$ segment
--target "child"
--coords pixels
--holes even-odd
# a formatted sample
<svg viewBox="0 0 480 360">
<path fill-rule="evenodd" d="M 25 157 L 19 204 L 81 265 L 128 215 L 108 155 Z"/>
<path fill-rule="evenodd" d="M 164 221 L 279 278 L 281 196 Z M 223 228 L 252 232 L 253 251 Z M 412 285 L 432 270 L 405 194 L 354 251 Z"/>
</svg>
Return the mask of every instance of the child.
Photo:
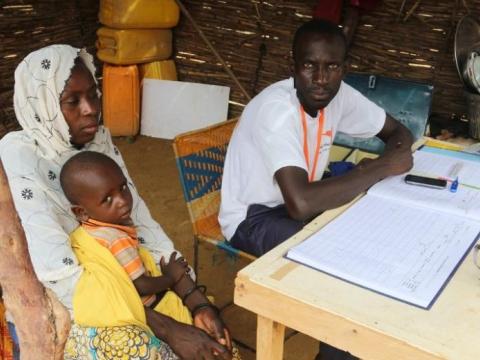
<svg viewBox="0 0 480 360">
<path fill-rule="evenodd" d="M 132 208 L 132 196 L 127 184 L 127 180 L 122 171 L 115 161 L 104 154 L 88 151 L 79 153 L 68 160 L 62 168 L 60 176 L 60 183 L 67 198 L 72 204 L 72 210 L 84 229 L 103 246 L 110 250 L 114 257 L 127 273 L 133 283 L 145 306 L 155 308 L 167 290 L 173 287 L 189 270 L 187 263 L 183 257 L 176 258 L 176 251 L 171 254 L 168 264 L 161 257 L 160 264 L 162 276 L 151 276 L 146 270 L 138 252 L 139 243 L 134 225 L 130 216 Z"/>
<path fill-rule="evenodd" d="M 84 251 L 89 253 L 88 260 L 83 264 L 88 264 L 91 269 L 98 269 L 97 265 L 92 267 L 91 263 L 99 259 L 104 262 L 104 255 L 99 255 L 98 249 L 93 250 L 91 245 L 97 242 L 109 250 L 131 279 L 144 305 L 185 324 L 197 326 L 208 333 L 209 329 L 202 323 L 194 323 L 195 309 L 190 312 L 184 304 L 186 299 L 204 286 L 196 286 L 187 291 L 181 300 L 174 292 L 168 290 L 173 288 L 184 276 L 188 276 L 189 268 L 183 257 L 176 258 L 176 252 L 172 253 L 167 264 L 162 256 L 160 263 L 162 275 L 153 277 L 146 270 L 151 269 L 158 274 L 158 270 L 149 255 L 145 257 L 145 249 L 139 247 L 136 231 L 131 217 L 132 197 L 124 174 L 115 161 L 104 154 L 90 151 L 83 151 L 70 158 L 63 167 L 60 174 L 60 182 L 66 197 L 71 203 L 71 209 L 81 223 L 81 228 L 72 233 L 72 246 L 80 262 L 86 258 Z M 85 307 L 90 308 L 89 302 L 99 298 L 104 308 L 112 304 L 118 305 L 118 302 L 105 300 L 109 295 L 110 284 L 105 281 L 106 277 L 100 277 L 102 289 L 85 287 L 79 280 L 76 291 L 87 297 L 87 301 L 79 301 L 83 325 L 92 326 L 97 314 L 91 311 L 85 312 Z M 136 311 L 134 307 L 128 309 L 120 304 L 119 308 L 109 314 L 113 317 L 118 317 L 119 324 L 124 324 L 124 311 Z M 80 244 L 75 234 L 78 230 L 85 230 L 91 238 L 89 242 Z M 125 297 L 125 302 L 129 302 L 131 291 L 140 304 L 133 289 L 115 296 Z M 238 350 L 235 346 L 232 350 L 232 360 L 241 360 Z M 119 266 L 112 274 L 125 278 L 123 271 Z M 219 343 L 228 347 L 229 339 L 220 338 Z M 202 303 L 195 307 L 199 309 L 212 304 Z M 74 315 L 77 321 L 74 298 Z M 98 265 L 102 269 L 106 262 Z M 142 316 L 133 316 L 135 320 Z"/>
</svg>

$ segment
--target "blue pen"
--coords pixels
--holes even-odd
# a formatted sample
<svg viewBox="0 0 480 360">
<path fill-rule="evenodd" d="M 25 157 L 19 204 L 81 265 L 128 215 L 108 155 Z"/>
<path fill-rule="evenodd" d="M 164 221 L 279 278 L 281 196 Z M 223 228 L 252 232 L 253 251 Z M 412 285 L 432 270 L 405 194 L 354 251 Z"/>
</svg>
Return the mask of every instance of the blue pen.
<svg viewBox="0 0 480 360">
<path fill-rule="evenodd" d="M 457 176 L 456 178 L 452 183 L 450 187 L 450 192 L 454 192 L 453 193 L 457 192 L 458 187 L 459 183 L 458 178 Z"/>
</svg>

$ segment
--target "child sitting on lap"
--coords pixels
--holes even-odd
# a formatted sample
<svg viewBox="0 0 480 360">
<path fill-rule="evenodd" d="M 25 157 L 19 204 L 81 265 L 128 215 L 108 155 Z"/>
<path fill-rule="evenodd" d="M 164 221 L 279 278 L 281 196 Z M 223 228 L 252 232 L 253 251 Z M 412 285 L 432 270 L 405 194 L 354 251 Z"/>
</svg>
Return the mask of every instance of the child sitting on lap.
<svg viewBox="0 0 480 360">
<path fill-rule="evenodd" d="M 89 151 L 79 153 L 68 160 L 62 168 L 60 176 L 60 182 L 67 199 L 71 202 L 73 211 L 84 230 L 103 246 L 109 250 L 131 279 L 144 305 L 153 308 L 158 304 L 168 290 L 172 288 L 189 270 L 188 265 L 183 257 L 176 258 L 176 252 L 172 253 L 167 264 L 162 256 L 160 262 L 162 276 L 152 276 L 146 269 L 139 254 L 139 242 L 134 224 L 130 216 L 132 209 L 132 196 L 125 177 L 121 169 L 114 160 L 103 154 Z"/>
</svg>

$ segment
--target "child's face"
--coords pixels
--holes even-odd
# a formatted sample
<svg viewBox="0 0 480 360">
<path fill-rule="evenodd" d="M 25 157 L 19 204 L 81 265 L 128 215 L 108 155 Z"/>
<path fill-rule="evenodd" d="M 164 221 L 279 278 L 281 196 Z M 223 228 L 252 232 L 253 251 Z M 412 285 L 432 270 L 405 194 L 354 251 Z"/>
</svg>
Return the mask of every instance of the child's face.
<svg viewBox="0 0 480 360">
<path fill-rule="evenodd" d="M 86 220 L 86 218 L 91 218 L 98 221 L 121 225 L 132 225 L 131 214 L 133 200 L 125 177 L 119 168 L 107 167 L 103 167 L 87 173 L 85 181 L 89 186 L 82 186 L 82 195 L 79 206 L 85 213 L 82 220 Z"/>
</svg>

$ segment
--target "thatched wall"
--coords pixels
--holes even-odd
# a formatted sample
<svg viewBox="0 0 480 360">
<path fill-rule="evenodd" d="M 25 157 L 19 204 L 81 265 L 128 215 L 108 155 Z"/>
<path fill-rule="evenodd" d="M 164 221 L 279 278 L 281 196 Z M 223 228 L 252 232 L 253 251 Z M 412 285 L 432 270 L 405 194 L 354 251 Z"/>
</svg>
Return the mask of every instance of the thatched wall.
<svg viewBox="0 0 480 360">
<path fill-rule="evenodd" d="M 65 43 L 80 47 L 85 46 L 90 50 L 94 50 L 95 34 L 97 26 L 98 0 L 67 0 L 63 1 L 45 0 L 32 1 L 24 0 L 0 0 L 0 113 L 0 138 L 7 132 L 18 128 L 13 109 L 13 93 L 14 71 L 18 63 L 30 52 L 44 46 L 57 43 Z"/>
<path fill-rule="evenodd" d="M 453 61 L 453 38 L 457 21 L 467 10 L 480 12 L 480 0 L 407 0 L 403 14 L 399 17 L 402 0 L 384 0 L 375 11 L 362 16 L 351 50 L 351 71 L 369 73 L 419 81 L 435 85 L 433 111 L 448 116 L 453 113 L 465 114 L 465 103 L 460 82 Z M 289 62 L 291 41 L 296 27 L 310 16 L 317 0 L 250 1 L 228 0 L 183 0 L 209 39 L 213 41 L 218 51 L 228 62 L 246 90 L 252 95 L 271 83 L 289 76 Z M 189 23 L 183 18 L 176 31 L 177 62 L 181 78 L 190 81 L 229 85 L 232 89 L 231 100 L 244 105 L 247 100 L 225 73 Z M 242 106 L 232 105 L 230 114 L 235 115 L 241 112 Z M 407 20 L 403 21 L 407 13 L 414 5 L 418 5 Z"/>
<path fill-rule="evenodd" d="M 362 16 L 351 50 L 351 71 L 370 73 L 414 80 L 434 84 L 435 88 L 433 111 L 448 116 L 452 113 L 465 114 L 465 104 L 460 83 L 453 62 L 453 36 L 457 20 L 467 11 L 465 5 L 472 11 L 480 11 L 480 0 L 407 0 L 403 16 L 399 18 L 398 14 L 402 0 L 384 0 L 374 12 Z M 252 96 L 271 83 L 289 76 L 290 45 L 294 31 L 299 24 L 309 18 L 317 0 L 279 0 L 270 2 L 255 0 L 183 0 L 186 6 L 221 55 L 228 63 L 248 93 Z M 45 45 L 55 43 L 68 43 L 93 49 L 97 24 L 98 0 L 56 0 L 0 0 L 0 78 L 0 136 L 17 127 L 12 106 L 13 72 L 18 61 L 30 51 Z M 230 116 L 239 115 L 247 99 L 228 76 L 188 21 L 183 17 L 175 32 L 176 62 L 181 80 L 231 86 Z M 415 4 L 419 4 L 407 20 L 403 21 L 405 15 Z"/>
</svg>

